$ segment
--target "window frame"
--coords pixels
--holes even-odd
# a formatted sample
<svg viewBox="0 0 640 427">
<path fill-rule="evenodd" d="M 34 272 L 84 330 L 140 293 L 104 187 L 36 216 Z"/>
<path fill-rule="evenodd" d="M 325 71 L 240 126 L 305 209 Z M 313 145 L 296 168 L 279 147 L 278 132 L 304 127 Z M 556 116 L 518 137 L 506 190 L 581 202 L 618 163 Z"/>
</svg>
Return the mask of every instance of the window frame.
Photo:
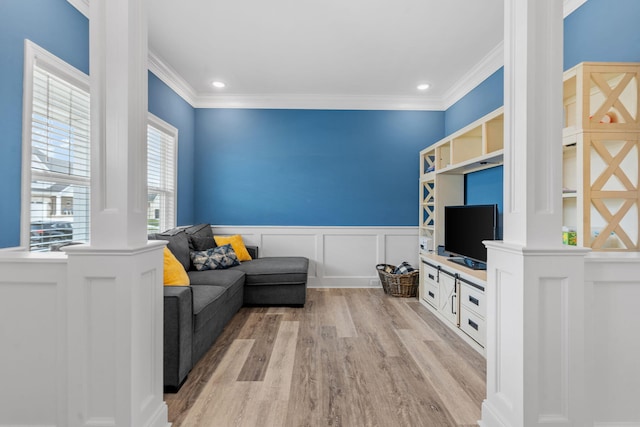
<svg viewBox="0 0 640 427">
<path fill-rule="evenodd" d="M 25 38 L 24 48 L 23 95 L 22 138 L 21 202 L 21 220 L 20 245 L 22 249 L 30 250 L 31 212 L 32 189 L 31 184 L 33 175 L 31 166 L 32 160 L 32 121 L 34 94 L 34 65 L 83 90 L 90 94 L 90 87 L 89 76 L 31 41 Z M 70 179 L 69 182 L 78 182 L 83 181 L 90 191 L 90 173 L 87 179 Z M 89 219 L 88 228 L 90 225 L 90 202 L 88 204 Z M 88 229 L 87 242 L 91 236 Z"/>
<path fill-rule="evenodd" d="M 148 128 L 152 127 L 169 136 L 173 139 L 173 145 L 169 151 L 173 165 L 173 170 L 170 178 L 173 185 L 173 192 L 168 192 L 164 189 L 156 189 L 167 194 L 172 194 L 172 198 L 171 203 L 166 205 L 165 212 L 161 213 L 161 218 L 166 218 L 166 213 L 171 209 L 171 219 L 170 223 L 160 224 L 158 233 L 175 227 L 177 223 L 177 195 L 178 191 L 177 184 L 177 171 L 178 165 L 177 161 L 179 137 L 179 133 L 178 129 L 151 113 L 148 113 L 147 130 L 148 135 Z M 149 171 L 147 168 L 147 194 L 149 194 L 151 189 L 149 185 Z M 147 140 L 147 157 L 148 155 L 148 138 Z M 147 223 L 147 230 L 149 233 L 148 222 Z M 147 220 L 149 219 L 147 214 Z M 148 159 L 147 166 L 148 168 Z"/>
</svg>

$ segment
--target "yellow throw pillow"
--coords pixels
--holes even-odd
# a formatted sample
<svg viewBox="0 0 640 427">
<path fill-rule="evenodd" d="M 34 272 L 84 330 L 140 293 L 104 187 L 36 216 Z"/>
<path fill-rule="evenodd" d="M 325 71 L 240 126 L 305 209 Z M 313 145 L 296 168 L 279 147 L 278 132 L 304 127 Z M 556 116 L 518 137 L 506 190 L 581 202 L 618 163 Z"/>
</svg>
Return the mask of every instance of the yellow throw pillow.
<svg viewBox="0 0 640 427">
<path fill-rule="evenodd" d="M 177 259 L 169 249 L 165 246 L 164 251 L 164 286 L 186 286 L 190 285 L 189 277 L 182 264 Z"/>
<path fill-rule="evenodd" d="M 232 236 L 214 236 L 217 245 L 220 246 L 230 243 L 239 261 L 248 261 L 252 259 L 240 235 L 234 235 Z"/>
</svg>

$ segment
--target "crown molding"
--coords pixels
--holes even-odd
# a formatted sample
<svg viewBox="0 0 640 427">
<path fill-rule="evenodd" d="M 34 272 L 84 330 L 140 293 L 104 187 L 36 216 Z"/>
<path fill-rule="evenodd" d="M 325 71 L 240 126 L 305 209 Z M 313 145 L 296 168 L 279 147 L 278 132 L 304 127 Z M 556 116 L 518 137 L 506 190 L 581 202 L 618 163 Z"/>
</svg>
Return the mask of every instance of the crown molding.
<svg viewBox="0 0 640 427">
<path fill-rule="evenodd" d="M 403 97 L 385 96 L 356 96 L 309 94 L 280 94 L 258 95 L 212 95 L 198 96 L 194 108 L 244 108 L 267 109 L 302 109 L 335 110 L 442 110 L 442 100 L 434 97 L 429 98 L 414 96 Z"/>
<path fill-rule="evenodd" d="M 86 17 L 89 18 L 90 8 L 89 4 L 89 0 L 67 0 L 68 2 L 69 3 Z"/>
<path fill-rule="evenodd" d="M 172 67 L 167 64 L 153 51 L 149 49 L 149 70 L 194 108 L 279 109 L 313 109 L 348 110 L 443 110 L 443 104 L 442 99 L 434 97 L 410 96 L 406 97 L 384 96 L 358 96 L 336 95 L 306 94 L 270 94 L 266 95 L 254 94 L 249 95 L 227 94 L 197 94 L 194 90 Z"/>
<path fill-rule="evenodd" d="M 458 82 L 453 84 L 444 96 L 443 109 L 447 109 L 453 105 L 495 72 L 504 65 L 504 46 L 502 40 L 498 45 L 491 50 L 485 57 L 466 73 Z"/>
<path fill-rule="evenodd" d="M 577 9 L 583 4 L 587 2 L 587 0 L 564 0 L 563 8 L 564 12 L 564 16 L 565 18 L 572 13 Z"/>
<path fill-rule="evenodd" d="M 159 57 L 156 53 L 149 49 L 148 54 L 148 69 L 188 103 L 193 107 L 196 107 L 196 94 L 192 87 L 170 66 Z"/>
</svg>

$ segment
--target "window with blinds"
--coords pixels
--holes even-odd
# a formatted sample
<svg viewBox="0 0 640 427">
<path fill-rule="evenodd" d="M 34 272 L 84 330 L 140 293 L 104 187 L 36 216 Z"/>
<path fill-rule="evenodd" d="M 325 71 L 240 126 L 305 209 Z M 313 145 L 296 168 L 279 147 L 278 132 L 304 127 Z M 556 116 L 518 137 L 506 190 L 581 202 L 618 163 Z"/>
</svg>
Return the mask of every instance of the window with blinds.
<svg viewBox="0 0 640 427">
<path fill-rule="evenodd" d="M 161 232 L 174 227 L 176 223 L 175 214 L 176 190 L 176 154 L 178 130 L 158 118 L 150 114 L 147 131 L 148 193 L 147 228 L 149 233 Z"/>
<path fill-rule="evenodd" d="M 52 246 L 72 241 L 85 242 L 89 241 L 90 213 L 90 103 L 88 77 L 48 53 L 38 52 L 37 60 L 33 60 L 31 69 L 25 76 L 31 84 L 30 99 L 24 99 L 29 103 L 31 124 L 24 142 L 29 142 L 30 164 L 30 201 L 28 211 L 29 229 L 29 248 L 33 251 L 48 251 Z M 69 72 L 64 71 L 69 66 Z"/>
</svg>

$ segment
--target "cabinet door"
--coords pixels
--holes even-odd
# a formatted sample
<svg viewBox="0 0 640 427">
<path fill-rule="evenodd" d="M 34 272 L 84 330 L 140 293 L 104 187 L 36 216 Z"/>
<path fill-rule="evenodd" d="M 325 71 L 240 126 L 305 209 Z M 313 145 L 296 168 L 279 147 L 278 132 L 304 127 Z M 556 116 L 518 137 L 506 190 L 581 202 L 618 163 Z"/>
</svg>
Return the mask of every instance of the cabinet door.
<svg viewBox="0 0 640 427">
<path fill-rule="evenodd" d="M 442 272 L 440 273 L 439 290 L 439 301 L 438 310 L 443 317 L 457 326 L 458 322 L 459 304 L 455 277 L 449 275 Z"/>
</svg>

